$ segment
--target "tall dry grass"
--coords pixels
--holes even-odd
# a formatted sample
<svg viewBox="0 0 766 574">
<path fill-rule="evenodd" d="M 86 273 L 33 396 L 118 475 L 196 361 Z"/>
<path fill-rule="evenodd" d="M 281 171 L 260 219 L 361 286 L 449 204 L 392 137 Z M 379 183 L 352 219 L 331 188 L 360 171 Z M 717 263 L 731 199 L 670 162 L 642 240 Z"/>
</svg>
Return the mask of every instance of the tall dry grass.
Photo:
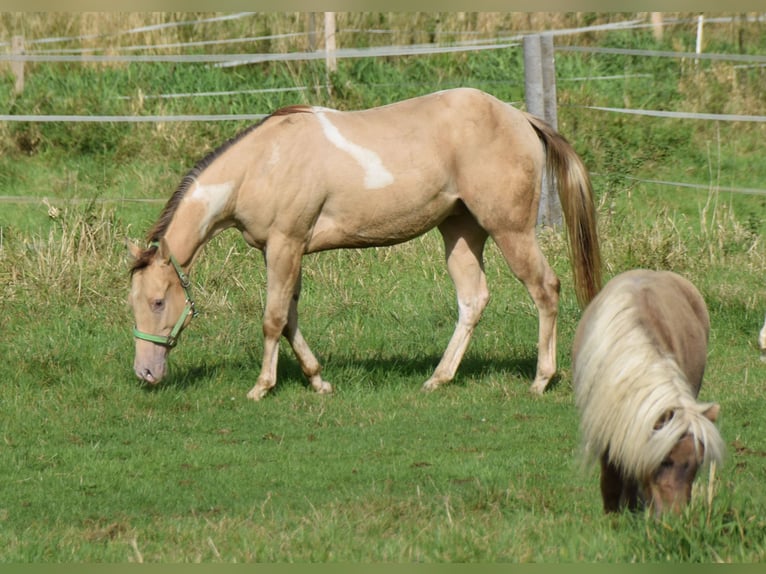
<svg viewBox="0 0 766 574">
<path fill-rule="evenodd" d="M 215 22 L 165 27 L 160 27 L 168 23 L 201 21 L 226 14 L 219 12 L 5 12 L 0 14 L 0 41 L 8 41 L 13 35 L 22 35 L 31 40 L 46 38 L 80 38 L 76 43 L 83 48 L 108 52 L 117 48 L 135 45 L 160 46 L 192 41 L 196 37 L 204 37 L 208 31 L 224 31 L 228 38 L 232 33 L 241 33 L 243 37 L 300 33 L 315 31 L 321 40 L 315 45 L 320 47 L 324 26 L 323 13 L 297 12 L 266 12 L 236 20 L 227 21 L 225 25 Z M 481 35 L 489 36 L 532 31 L 542 31 L 591 26 L 630 19 L 649 20 L 647 12 L 469 12 L 336 12 L 336 23 L 339 34 L 354 43 L 353 32 L 384 31 L 388 33 L 368 35 L 369 43 L 419 43 L 433 41 L 465 40 Z M 275 50 L 305 50 L 311 47 L 308 36 L 269 39 L 269 46 Z M 744 38 L 747 27 L 743 20 L 733 20 L 726 34 Z M 695 18 L 698 13 L 667 12 L 665 18 Z M 234 44 L 224 48 L 213 46 L 205 49 L 212 51 L 226 50 L 241 51 Z"/>
</svg>

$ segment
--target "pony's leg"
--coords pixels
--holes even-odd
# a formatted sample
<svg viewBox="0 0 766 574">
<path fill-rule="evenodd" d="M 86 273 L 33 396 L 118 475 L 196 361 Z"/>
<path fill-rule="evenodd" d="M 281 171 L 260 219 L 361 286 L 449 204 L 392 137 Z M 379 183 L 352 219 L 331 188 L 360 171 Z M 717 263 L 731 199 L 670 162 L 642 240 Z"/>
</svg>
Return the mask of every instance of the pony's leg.
<svg viewBox="0 0 766 574">
<path fill-rule="evenodd" d="M 526 232 L 507 232 L 494 234 L 493 237 L 514 274 L 522 281 L 536 306 L 539 318 L 538 339 L 538 356 L 535 380 L 530 387 L 531 392 L 542 394 L 556 371 L 556 327 L 560 282 L 540 250 L 533 230 Z"/>
<path fill-rule="evenodd" d="M 604 453 L 601 458 L 601 466 L 600 487 L 602 496 L 604 513 L 618 512 L 620 509 L 620 503 L 623 493 L 623 480 L 620 471 L 608 461 L 608 454 Z"/>
<path fill-rule="evenodd" d="M 267 273 L 267 289 L 266 302 L 263 319 L 263 357 L 260 375 L 254 387 L 248 392 L 247 397 L 253 400 L 261 400 L 276 384 L 277 364 L 280 337 L 287 327 L 291 301 L 299 280 L 302 250 L 300 245 L 285 239 L 274 239 L 268 244 L 265 254 Z"/>
<path fill-rule="evenodd" d="M 311 385 L 318 393 L 326 394 L 332 392 L 332 386 L 321 378 L 321 366 L 309 347 L 302 335 L 298 326 L 298 302 L 300 297 L 301 285 L 301 277 L 299 273 L 298 280 L 292 297 L 290 303 L 287 324 L 284 330 L 284 334 L 291 346 L 299 362 L 304 375 L 308 378 Z"/>
<path fill-rule="evenodd" d="M 474 329 L 489 299 L 489 295 L 483 265 L 483 249 L 488 235 L 469 214 L 448 218 L 438 227 L 443 237 L 448 270 L 456 288 L 459 314 L 455 330 L 441 359 L 433 374 L 423 385 L 423 390 L 433 390 L 442 384 L 453 379 L 470 340 Z"/>
<path fill-rule="evenodd" d="M 639 495 L 639 486 L 638 482 L 632 479 L 623 478 L 624 482 L 621 500 L 621 504 L 630 511 L 633 512 L 640 508 L 642 501 L 641 497 Z"/>
</svg>

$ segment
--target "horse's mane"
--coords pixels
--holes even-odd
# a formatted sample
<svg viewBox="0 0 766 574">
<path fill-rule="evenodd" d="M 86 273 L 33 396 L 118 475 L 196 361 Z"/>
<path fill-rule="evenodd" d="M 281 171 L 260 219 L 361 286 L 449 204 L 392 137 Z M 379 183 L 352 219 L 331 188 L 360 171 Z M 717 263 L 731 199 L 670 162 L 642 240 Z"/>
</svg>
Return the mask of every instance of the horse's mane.
<svg viewBox="0 0 766 574">
<path fill-rule="evenodd" d="M 159 241 L 163 237 L 169 226 L 182 199 L 202 172 L 224 153 L 270 119 L 275 117 L 284 116 L 296 113 L 303 113 L 311 111 L 311 107 L 303 105 L 294 105 L 281 108 L 240 132 L 207 154 L 184 176 L 179 185 L 164 207 L 158 219 L 147 234 L 146 240 L 150 245 Z M 142 252 L 140 256 L 134 260 L 130 270 L 131 275 L 137 271 L 149 265 L 156 251 L 156 246 L 151 246 Z"/>
<path fill-rule="evenodd" d="M 689 432 L 704 446 L 705 462 L 722 459 L 724 448 L 723 441 L 716 427 L 703 413 L 712 405 L 698 402 L 683 372 L 672 357 L 663 354 L 641 324 L 640 311 L 632 302 L 633 293 L 626 291 L 604 301 L 578 353 L 574 384 L 576 403 L 581 412 L 581 430 L 586 464 L 594 464 L 607 449 L 611 462 L 633 477 L 643 477 L 657 468 L 679 439 Z M 674 414 L 661 428 L 655 429 L 656 423 L 669 413 Z"/>
</svg>

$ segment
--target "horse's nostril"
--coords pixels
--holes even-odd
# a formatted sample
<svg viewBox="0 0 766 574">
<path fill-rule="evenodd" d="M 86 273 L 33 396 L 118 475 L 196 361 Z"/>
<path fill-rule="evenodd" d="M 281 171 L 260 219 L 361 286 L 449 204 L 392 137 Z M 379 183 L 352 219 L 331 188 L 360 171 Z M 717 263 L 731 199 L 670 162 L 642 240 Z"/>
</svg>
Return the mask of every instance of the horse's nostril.
<svg viewBox="0 0 766 574">
<path fill-rule="evenodd" d="M 139 379 L 151 383 L 156 383 L 155 378 L 150 369 L 144 369 L 142 370 L 137 370 L 136 373 Z"/>
</svg>

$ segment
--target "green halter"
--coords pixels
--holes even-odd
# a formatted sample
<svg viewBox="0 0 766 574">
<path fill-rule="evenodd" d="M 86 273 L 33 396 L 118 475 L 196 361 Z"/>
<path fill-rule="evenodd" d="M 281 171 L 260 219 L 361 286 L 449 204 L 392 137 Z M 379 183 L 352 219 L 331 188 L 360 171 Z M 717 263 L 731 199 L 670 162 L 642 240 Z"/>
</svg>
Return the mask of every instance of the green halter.
<svg viewBox="0 0 766 574">
<path fill-rule="evenodd" d="M 190 292 L 190 280 L 172 253 L 169 258 L 178 276 L 186 297 L 185 307 L 171 331 L 169 335 L 165 336 L 146 333 L 139 330 L 134 325 L 133 332 L 133 336 L 138 339 L 144 340 L 170 348 L 174 347 L 187 319 L 190 315 L 194 318 L 198 314 Z M 153 242 L 150 246 L 159 247 L 159 242 Z"/>
</svg>

